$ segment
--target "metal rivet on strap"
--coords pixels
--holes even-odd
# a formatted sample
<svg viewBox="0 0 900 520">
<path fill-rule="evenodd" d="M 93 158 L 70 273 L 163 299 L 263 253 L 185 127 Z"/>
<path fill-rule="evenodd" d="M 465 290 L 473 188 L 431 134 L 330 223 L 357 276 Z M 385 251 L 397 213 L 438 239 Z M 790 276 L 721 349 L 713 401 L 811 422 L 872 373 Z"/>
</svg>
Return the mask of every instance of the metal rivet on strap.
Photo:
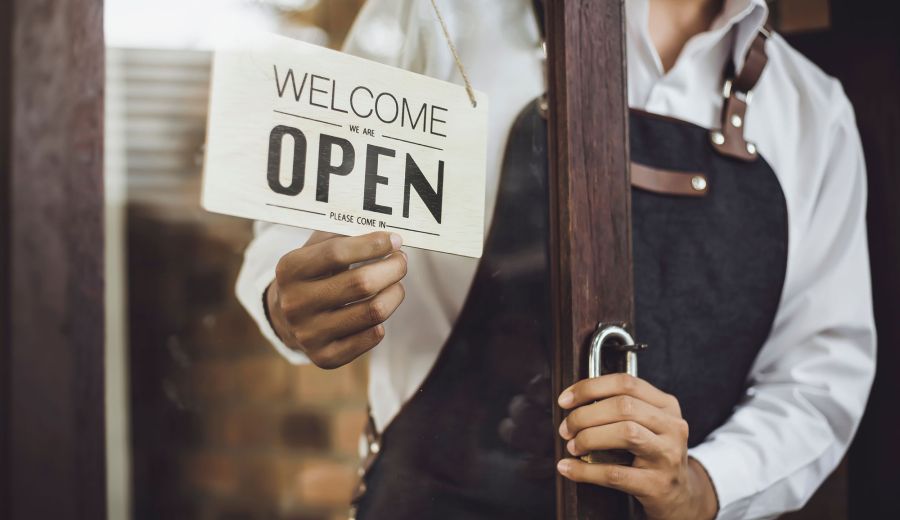
<svg viewBox="0 0 900 520">
<path fill-rule="evenodd" d="M 707 181 L 703 176 L 697 175 L 692 177 L 691 181 L 691 185 L 694 190 L 698 191 L 702 191 L 706 189 L 707 185 Z"/>
<path fill-rule="evenodd" d="M 722 132 L 718 131 L 713 131 L 711 135 L 711 139 L 713 143 L 717 145 L 721 145 L 725 143 L 725 137 Z"/>
<path fill-rule="evenodd" d="M 743 122 L 741 116 L 736 114 L 734 114 L 731 119 L 731 123 L 735 128 L 739 128 L 741 127 Z"/>
<path fill-rule="evenodd" d="M 756 155 L 757 151 L 757 150 L 756 146 L 752 143 L 747 142 L 746 148 L 747 152 L 751 155 Z"/>
</svg>

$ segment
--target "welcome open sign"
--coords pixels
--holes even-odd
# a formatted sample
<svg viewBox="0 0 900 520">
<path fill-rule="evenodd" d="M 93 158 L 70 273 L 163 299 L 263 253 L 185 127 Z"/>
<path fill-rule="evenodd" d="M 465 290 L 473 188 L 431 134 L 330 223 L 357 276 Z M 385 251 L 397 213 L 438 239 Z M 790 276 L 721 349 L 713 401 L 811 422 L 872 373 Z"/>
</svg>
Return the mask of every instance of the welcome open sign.
<svg viewBox="0 0 900 520">
<path fill-rule="evenodd" d="M 487 98 L 477 92 L 477 107 L 473 107 L 463 87 L 283 37 L 264 34 L 238 46 L 217 50 L 214 61 L 203 186 L 203 206 L 209 211 L 349 235 L 363 234 L 376 230 L 394 231 L 402 236 L 406 245 L 474 257 L 481 256 L 483 242 Z"/>
</svg>

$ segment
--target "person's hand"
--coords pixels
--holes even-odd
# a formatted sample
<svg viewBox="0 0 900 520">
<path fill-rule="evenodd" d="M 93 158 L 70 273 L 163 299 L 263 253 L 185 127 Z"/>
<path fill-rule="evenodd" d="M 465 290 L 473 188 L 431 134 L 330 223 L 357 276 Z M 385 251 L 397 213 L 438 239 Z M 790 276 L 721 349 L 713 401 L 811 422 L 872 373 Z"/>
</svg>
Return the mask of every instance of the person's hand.
<svg viewBox="0 0 900 520">
<path fill-rule="evenodd" d="M 520 393 L 515 395 L 510 401 L 507 407 L 507 414 L 498 425 L 498 435 L 511 448 L 520 454 L 523 462 L 519 468 L 523 476 L 534 479 L 545 479 L 554 477 L 554 431 L 552 419 L 552 397 L 550 372 L 534 376 Z"/>
<path fill-rule="evenodd" d="M 715 518 L 718 506 L 714 489 L 703 467 L 687 455 L 688 423 L 682 418 L 679 404 L 676 398 L 659 390 L 644 380 L 624 374 L 612 374 L 581 381 L 565 390 L 557 401 L 563 409 L 572 410 L 560 426 L 559 434 L 568 441 L 567 450 L 576 457 L 598 450 L 624 449 L 635 455 L 631 467 L 612 464 L 590 464 L 574 458 L 566 458 L 559 462 L 558 469 L 563 476 L 577 482 L 590 483 L 616 489 L 635 496 L 641 503 L 650 520 L 699 520 Z"/>
<path fill-rule="evenodd" d="M 376 232 L 354 238 L 316 231 L 303 246 L 284 255 L 277 264 L 275 277 L 266 294 L 266 302 L 273 327 L 281 340 L 288 346 L 305 353 L 313 363 L 322 368 L 331 369 L 344 365 L 377 345 L 385 335 L 383 322 L 397 309 L 406 294 L 400 282 L 407 272 L 407 256 L 399 250 L 402 243 L 400 235 L 384 232 Z M 351 264 L 369 262 L 364 265 L 350 269 Z"/>
</svg>

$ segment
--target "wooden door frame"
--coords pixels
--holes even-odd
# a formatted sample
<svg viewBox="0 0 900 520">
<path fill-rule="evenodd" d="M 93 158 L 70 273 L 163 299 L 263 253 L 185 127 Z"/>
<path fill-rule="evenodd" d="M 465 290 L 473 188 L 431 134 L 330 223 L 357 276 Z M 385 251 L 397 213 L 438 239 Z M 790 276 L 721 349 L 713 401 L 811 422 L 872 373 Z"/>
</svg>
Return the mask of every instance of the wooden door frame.
<svg viewBox="0 0 900 520">
<path fill-rule="evenodd" d="M 9 307 L 11 274 L 9 269 L 10 259 L 9 235 L 10 227 L 10 186 L 7 174 L 9 170 L 11 153 L 12 105 L 11 82 L 4 79 L 9 77 L 12 69 L 12 2 L 0 2 L 0 517 L 9 517 L 8 505 L 10 501 L 9 486 L 9 463 L 8 434 L 5 425 L 8 417 L 9 401 L 9 350 L 7 346 L 11 340 Z"/>
<path fill-rule="evenodd" d="M 628 117 L 625 64 L 625 16 L 623 0 L 555 0 L 544 2 L 548 61 L 550 200 L 550 255 L 552 318 L 554 326 L 554 348 L 553 379 L 554 395 L 586 376 L 588 342 L 600 322 L 632 324 L 634 315 L 631 232 L 631 196 L 627 121 Z M 584 484 L 578 485 L 557 475 L 557 519 L 628 518 L 628 496 L 606 488 Z M 565 443 L 560 438 L 556 446 L 557 459 L 566 456 Z M 560 409 L 554 405 L 554 423 L 559 424 L 563 417 Z"/>
<path fill-rule="evenodd" d="M 12 520 L 40 518 L 105 519 L 106 513 L 104 418 L 103 181 L 103 123 L 104 57 L 102 0 L 72 0 L 65 2 L 12 0 L 0 3 L 0 253 L 0 426 L 0 517 Z"/>
</svg>

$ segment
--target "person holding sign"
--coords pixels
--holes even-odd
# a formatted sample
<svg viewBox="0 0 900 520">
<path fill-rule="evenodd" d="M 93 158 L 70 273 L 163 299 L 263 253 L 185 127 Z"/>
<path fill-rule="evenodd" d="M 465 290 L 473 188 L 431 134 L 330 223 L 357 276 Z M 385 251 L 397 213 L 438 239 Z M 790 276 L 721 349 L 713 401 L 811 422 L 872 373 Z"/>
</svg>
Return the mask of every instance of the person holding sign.
<svg viewBox="0 0 900 520">
<path fill-rule="evenodd" d="M 471 81 L 491 99 L 487 138 L 486 239 L 482 261 L 406 247 L 390 229 L 350 237 L 259 222 L 238 282 L 237 294 L 273 345 L 290 361 L 333 369 L 369 352 L 371 424 L 356 507 L 358 518 L 551 518 L 554 514 L 553 470 L 572 480 L 615 488 L 635 496 L 650 519 L 769 518 L 801 507 L 844 455 L 861 417 L 874 373 L 874 339 L 865 226 L 865 170 L 852 109 L 840 86 L 764 26 L 768 8 L 764 0 L 628 0 L 627 13 L 636 322 L 641 340 L 652 345 L 641 357 L 641 378 L 618 374 L 583 380 L 551 400 L 549 393 L 546 256 L 546 128 L 542 115 L 541 24 L 527 0 L 489 1 L 438 2 Z M 442 79 L 460 80 L 428 0 L 369 0 L 345 44 L 346 52 Z M 631 464 L 588 464 L 579 457 L 595 450 L 631 451 Z M 552 461 L 553 434 L 566 438 L 571 457 Z M 550 406 L 572 410 L 562 424 L 550 425 Z M 388 45 L 379 30 L 402 34 L 402 44 Z"/>
</svg>

